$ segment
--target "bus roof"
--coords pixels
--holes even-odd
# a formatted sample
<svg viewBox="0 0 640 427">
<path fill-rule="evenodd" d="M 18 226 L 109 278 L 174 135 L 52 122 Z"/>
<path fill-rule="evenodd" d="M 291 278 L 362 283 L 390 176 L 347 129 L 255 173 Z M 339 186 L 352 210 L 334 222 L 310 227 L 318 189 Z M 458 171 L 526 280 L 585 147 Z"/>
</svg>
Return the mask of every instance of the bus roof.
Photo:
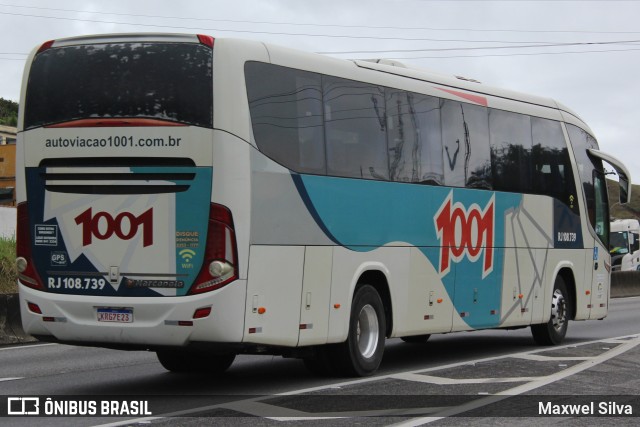
<svg viewBox="0 0 640 427">
<path fill-rule="evenodd" d="M 286 65 L 296 68 L 330 74 L 333 69 L 339 76 L 347 78 L 349 74 L 354 73 L 354 69 L 373 71 L 390 75 L 462 90 L 482 96 L 488 96 L 507 101 L 512 101 L 536 107 L 548 108 L 560 112 L 564 121 L 576 124 L 593 135 L 592 131 L 574 111 L 553 99 L 524 93 L 483 84 L 475 80 L 463 77 L 445 74 L 428 69 L 410 67 L 398 61 L 388 59 L 348 60 L 298 50 L 267 43 L 263 43 L 273 64 Z M 247 40 L 231 39 L 216 39 L 234 43 L 247 43 Z"/>
<path fill-rule="evenodd" d="M 462 90 L 482 96 L 488 96 L 529 106 L 548 108 L 560 112 L 563 120 L 577 125 L 593 135 L 592 131 L 576 113 L 562 104 L 552 99 L 486 85 L 472 79 L 440 73 L 433 70 L 409 67 L 398 61 L 385 59 L 367 60 L 347 60 L 252 40 L 228 38 L 216 38 L 216 43 L 234 46 L 228 51 L 235 52 L 242 51 L 243 46 L 257 48 L 266 49 L 271 63 L 348 78 L 358 74 L 357 70 L 378 72 L 385 74 Z M 47 42 L 48 47 L 60 47 L 81 44 L 104 43 L 141 42 L 198 42 L 198 36 L 194 34 L 164 33 L 115 33 L 90 35 L 57 39 Z M 41 47 L 37 47 L 30 53 L 32 58 Z"/>
</svg>

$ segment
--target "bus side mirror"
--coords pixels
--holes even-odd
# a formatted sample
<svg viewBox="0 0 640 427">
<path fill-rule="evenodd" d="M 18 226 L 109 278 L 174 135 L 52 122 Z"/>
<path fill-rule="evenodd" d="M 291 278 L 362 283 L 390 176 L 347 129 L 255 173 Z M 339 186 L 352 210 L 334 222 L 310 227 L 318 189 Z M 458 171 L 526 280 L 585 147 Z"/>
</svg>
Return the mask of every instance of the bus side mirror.
<svg viewBox="0 0 640 427">
<path fill-rule="evenodd" d="M 630 202 L 631 189 L 630 184 L 631 181 L 630 176 L 631 176 L 628 170 L 621 161 L 612 156 L 595 149 L 587 149 L 587 152 L 591 155 L 606 162 L 613 167 L 618 175 L 619 180 L 620 192 L 619 191 L 620 196 L 619 201 L 622 205 Z"/>
<path fill-rule="evenodd" d="M 619 202 L 622 204 L 628 203 L 629 199 L 629 183 L 626 176 L 622 175 L 619 175 L 619 189 L 620 187 L 619 196 Z"/>
</svg>

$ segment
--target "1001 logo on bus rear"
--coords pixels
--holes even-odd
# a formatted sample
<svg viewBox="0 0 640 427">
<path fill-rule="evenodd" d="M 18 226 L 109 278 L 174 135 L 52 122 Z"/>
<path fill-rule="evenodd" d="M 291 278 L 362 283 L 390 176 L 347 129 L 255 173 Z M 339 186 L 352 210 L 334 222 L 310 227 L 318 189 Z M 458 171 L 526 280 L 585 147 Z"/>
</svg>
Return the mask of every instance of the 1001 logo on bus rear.
<svg viewBox="0 0 640 427">
<path fill-rule="evenodd" d="M 123 212 L 114 217 L 109 213 L 104 211 L 93 214 L 91 207 L 75 217 L 76 224 L 81 225 L 82 229 L 83 247 L 92 244 L 93 238 L 100 240 L 104 240 L 108 239 L 114 235 L 123 240 L 129 240 L 138 234 L 139 228 L 142 227 L 142 234 L 143 246 L 146 247 L 153 244 L 153 208 L 150 208 L 137 217 L 129 212 Z"/>
</svg>

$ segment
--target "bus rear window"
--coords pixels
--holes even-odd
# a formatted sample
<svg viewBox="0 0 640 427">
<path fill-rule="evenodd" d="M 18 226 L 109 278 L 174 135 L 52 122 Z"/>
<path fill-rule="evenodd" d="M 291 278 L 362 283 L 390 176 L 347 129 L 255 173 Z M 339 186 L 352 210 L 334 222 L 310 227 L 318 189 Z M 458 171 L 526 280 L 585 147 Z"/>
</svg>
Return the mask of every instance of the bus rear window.
<svg viewBox="0 0 640 427">
<path fill-rule="evenodd" d="M 153 118 L 209 128 L 213 128 L 212 50 L 204 45 L 181 43 L 115 43 L 51 48 L 37 55 L 31 66 L 26 97 L 24 129 L 87 118 Z"/>
</svg>

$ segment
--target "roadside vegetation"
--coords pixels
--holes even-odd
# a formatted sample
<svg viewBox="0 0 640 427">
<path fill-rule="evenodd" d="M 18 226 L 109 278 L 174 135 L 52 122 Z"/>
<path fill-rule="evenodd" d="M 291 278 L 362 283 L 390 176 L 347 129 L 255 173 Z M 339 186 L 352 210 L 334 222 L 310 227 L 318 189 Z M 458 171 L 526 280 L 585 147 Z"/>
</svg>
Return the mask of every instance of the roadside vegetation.
<svg viewBox="0 0 640 427">
<path fill-rule="evenodd" d="M 15 238 L 0 238 L 0 294 L 16 293 L 18 291 L 17 286 L 17 273 L 15 265 L 16 251 L 16 243 Z"/>
<path fill-rule="evenodd" d="M 17 126 L 18 107 L 18 103 L 0 97 L 0 125 L 13 126 L 13 127 Z"/>
</svg>

